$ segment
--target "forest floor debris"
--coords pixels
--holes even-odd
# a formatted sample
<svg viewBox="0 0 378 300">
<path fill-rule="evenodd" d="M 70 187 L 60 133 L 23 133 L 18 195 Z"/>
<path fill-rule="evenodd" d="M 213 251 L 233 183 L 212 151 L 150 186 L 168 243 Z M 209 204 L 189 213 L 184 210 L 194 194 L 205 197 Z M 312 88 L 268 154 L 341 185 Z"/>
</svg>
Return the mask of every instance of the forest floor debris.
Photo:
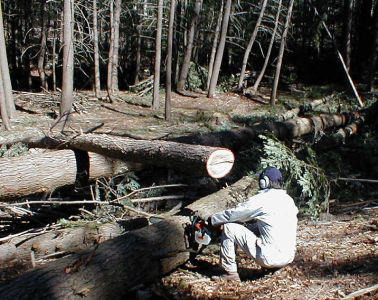
<svg viewBox="0 0 378 300">
<path fill-rule="evenodd" d="M 298 227 L 297 252 L 295 260 L 291 265 L 274 272 L 270 272 L 261 268 L 245 255 L 242 251 L 238 251 L 238 265 L 241 282 L 234 282 L 212 281 L 210 276 L 219 274 L 221 270 L 218 264 L 219 249 L 218 245 L 212 245 L 197 257 L 194 265 L 189 263 L 183 268 L 179 269 L 162 279 L 162 284 L 171 299 L 314 299 L 341 299 L 351 293 L 378 284 L 378 208 L 368 210 L 366 215 L 354 212 L 348 215 L 338 216 L 336 220 L 320 221 L 301 220 Z M 373 290 L 352 299 L 378 299 L 378 289 Z"/>
</svg>

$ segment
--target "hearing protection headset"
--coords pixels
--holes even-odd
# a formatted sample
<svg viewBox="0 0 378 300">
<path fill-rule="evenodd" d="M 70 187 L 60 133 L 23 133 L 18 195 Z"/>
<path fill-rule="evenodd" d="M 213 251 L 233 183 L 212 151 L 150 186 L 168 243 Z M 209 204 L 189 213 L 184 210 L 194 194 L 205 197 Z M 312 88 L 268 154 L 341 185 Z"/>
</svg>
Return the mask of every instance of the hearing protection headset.
<svg viewBox="0 0 378 300">
<path fill-rule="evenodd" d="M 270 181 L 268 177 L 269 176 L 267 176 L 263 174 L 262 175 L 259 181 L 259 185 L 261 189 L 265 189 L 269 187 L 270 185 Z"/>
</svg>

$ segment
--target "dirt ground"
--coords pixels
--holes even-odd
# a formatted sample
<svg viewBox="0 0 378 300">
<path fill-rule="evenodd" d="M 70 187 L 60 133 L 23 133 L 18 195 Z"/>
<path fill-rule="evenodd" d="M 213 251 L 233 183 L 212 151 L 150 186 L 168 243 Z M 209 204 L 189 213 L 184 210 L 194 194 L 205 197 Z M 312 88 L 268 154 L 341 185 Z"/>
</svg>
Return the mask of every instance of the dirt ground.
<svg viewBox="0 0 378 300">
<path fill-rule="evenodd" d="M 213 281 L 210 276 L 219 274 L 220 270 L 218 264 L 219 246 L 215 244 L 208 247 L 196 259 L 193 264 L 189 263 L 169 274 L 159 282 L 139 291 L 146 295 L 161 296 L 162 299 L 341 299 L 350 293 L 378 284 L 378 210 L 373 208 L 361 210 L 362 206 L 358 205 L 347 214 L 335 215 L 332 219 L 321 221 L 300 220 L 298 231 L 298 249 L 295 261 L 290 265 L 273 273 L 266 272 L 240 252 L 239 259 L 240 283 Z M 101 102 L 94 98 L 91 92 L 75 94 L 74 105 L 75 109 L 74 118 L 66 125 L 65 130 L 75 132 L 89 130 L 101 124 L 97 132 L 132 135 L 148 139 L 183 135 L 195 132 L 203 132 L 242 125 L 231 118 L 237 116 L 241 119 L 253 110 L 257 111 L 265 105 L 260 102 L 267 100 L 263 95 L 254 101 L 233 93 L 223 94 L 213 99 L 209 99 L 202 95 L 198 98 L 184 97 L 173 93 L 172 106 L 173 119 L 169 122 L 164 121 L 164 107 L 154 112 L 149 107 L 150 103 L 144 99 L 125 93 L 120 94 L 121 99 L 113 103 Z M 18 109 L 16 118 L 12 123 L 14 130 L 47 132 L 56 121 L 58 110 L 59 96 L 54 94 L 16 93 L 15 98 Z M 378 299 L 378 287 L 374 291 L 352 299 Z M 0 141 L 10 135 L 2 130 L 0 134 Z M 160 102 L 164 102 L 163 95 Z"/>
<path fill-rule="evenodd" d="M 96 126 L 104 124 L 95 132 L 119 134 L 128 134 L 147 139 L 186 135 L 195 132 L 205 132 L 239 126 L 231 117 L 248 115 L 251 111 L 264 106 L 261 102 L 252 101 L 245 97 L 232 93 L 221 94 L 214 98 L 210 99 L 203 94 L 196 93 L 198 97 L 187 97 L 172 93 L 172 118 L 169 122 L 164 120 L 164 94 L 160 96 L 161 107 L 157 110 L 151 110 L 151 99 L 142 98 L 127 92 L 119 93 L 117 99 L 112 104 L 105 101 L 98 101 L 91 92 L 81 92 L 74 95 L 74 112 L 71 119 L 66 125 L 64 130 L 86 131 Z M 47 130 L 56 122 L 56 118 L 59 113 L 58 107 L 60 99 L 59 93 L 51 94 L 37 94 L 20 92 L 15 94 L 15 102 L 18 107 L 16 118 L 12 125 L 15 130 Z M 264 96 L 257 96 L 257 100 L 264 100 Z M 60 130 L 62 126 L 56 126 L 53 130 Z M 0 137 L 7 134 L 0 132 Z"/>
</svg>

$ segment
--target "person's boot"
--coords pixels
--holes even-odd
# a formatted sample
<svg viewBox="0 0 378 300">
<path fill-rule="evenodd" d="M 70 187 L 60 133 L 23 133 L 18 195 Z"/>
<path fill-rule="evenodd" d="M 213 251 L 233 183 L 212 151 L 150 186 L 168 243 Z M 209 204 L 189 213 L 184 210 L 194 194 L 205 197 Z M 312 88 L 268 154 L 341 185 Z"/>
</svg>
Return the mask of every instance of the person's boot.
<svg viewBox="0 0 378 300">
<path fill-rule="evenodd" d="M 226 273 L 220 276 L 214 276 L 213 275 L 212 280 L 216 280 L 233 281 L 240 281 L 240 278 L 238 273 L 236 272 L 226 272 Z"/>
</svg>

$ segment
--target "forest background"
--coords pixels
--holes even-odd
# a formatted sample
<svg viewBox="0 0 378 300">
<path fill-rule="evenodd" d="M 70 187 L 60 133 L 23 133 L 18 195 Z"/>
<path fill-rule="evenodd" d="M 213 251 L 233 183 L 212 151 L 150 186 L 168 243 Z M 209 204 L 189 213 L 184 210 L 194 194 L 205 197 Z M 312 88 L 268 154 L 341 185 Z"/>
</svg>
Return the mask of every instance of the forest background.
<svg viewBox="0 0 378 300">
<path fill-rule="evenodd" d="M 20 0 L 14 1 L 2 0 L 0 16 L 0 97 L 3 137 L 9 138 L 14 130 L 23 131 L 23 124 L 17 113 L 38 114 L 41 107 L 52 123 L 66 119 L 74 122 L 83 117 L 79 111 L 91 111 L 94 103 L 98 104 L 92 114 L 105 120 L 105 128 L 137 132 L 144 138 L 167 137 L 159 132 L 142 130 L 154 119 L 154 127 L 181 128 L 171 135 L 179 136 L 187 122 L 176 107 L 172 116 L 171 97 L 195 112 L 193 119 L 200 124 L 201 130 L 225 132 L 237 126 L 251 126 L 266 119 L 278 121 L 286 109 L 301 108 L 321 98 L 323 108 L 312 114 L 358 112 L 366 118 L 364 123 L 358 118 L 359 135 L 335 144 L 323 140 L 323 130 L 313 132 L 310 137 L 282 142 L 271 136 L 262 136 L 258 144 L 238 154 L 238 164 L 230 177 L 256 169 L 257 164 L 276 164 L 283 169 L 303 215 L 317 220 L 340 204 L 345 212 L 345 200 L 357 207 L 375 205 L 377 169 L 376 106 L 376 89 L 378 46 L 378 0 L 317 1 L 306 0 L 216 1 L 193 0 L 149 1 Z M 112 201 L 124 197 L 130 206 L 130 194 L 140 187 L 140 179 L 133 175 L 95 183 L 96 200 Z M 354 289 L 374 283 L 374 270 L 376 239 L 372 234 L 366 241 L 371 248 L 366 247 L 366 260 L 356 259 L 354 266 L 368 278 L 353 277 Z M 89 213 L 81 209 L 79 219 L 112 221 L 127 214 L 120 208 L 105 209 L 95 205 Z M 12 212 L 12 225 L 7 220 L 2 235 L 8 241 L 8 235 L 41 223 L 34 213 L 27 220 L 13 217 L 21 212 Z M 306 276 L 299 276 L 316 257 L 302 245 L 303 254 L 293 272 L 306 285 Z M 42 221 L 46 225 L 53 220 L 65 227 L 73 210 L 67 210 L 59 221 L 55 216 Z M 374 217 L 358 224 L 356 231 L 377 226 Z M 207 192 L 213 192 L 228 180 L 232 182 L 238 178 L 207 184 Z M 195 284 L 181 293 L 199 294 L 202 287 Z M 227 114 L 242 103 L 244 116 Z M 336 267 L 332 265 L 318 272 L 328 274 L 328 269 L 345 271 L 349 266 Z M 148 178 L 151 185 L 156 177 L 172 178 L 171 173 L 162 175 L 158 172 Z M 74 132 L 79 134 L 97 124 L 82 124 Z M 137 214 L 148 215 L 155 206 L 147 204 Z M 119 113 L 123 114 L 123 122 L 111 124 Z M 156 196 L 166 197 L 164 188 L 156 189 Z M 141 120 L 133 125 L 131 119 L 137 115 Z M 55 191 L 47 195 L 49 201 L 55 198 Z M 257 115 L 261 106 L 265 109 L 263 116 Z M 109 110 L 106 114 L 98 111 L 98 107 Z M 8 155 L 6 147 L 1 148 L 2 155 Z M 340 290 L 330 290 L 328 294 L 336 295 Z M 159 115 L 163 108 L 165 121 Z M 4 279 L 9 280 L 16 276 L 11 274 Z M 343 286 L 344 292 L 354 290 Z M 180 288 L 180 282 L 174 282 L 175 287 Z M 69 194 L 74 198 L 83 195 Z M 245 161 L 254 163 L 252 168 Z M 265 286 L 260 286 L 263 295 Z"/>
</svg>

